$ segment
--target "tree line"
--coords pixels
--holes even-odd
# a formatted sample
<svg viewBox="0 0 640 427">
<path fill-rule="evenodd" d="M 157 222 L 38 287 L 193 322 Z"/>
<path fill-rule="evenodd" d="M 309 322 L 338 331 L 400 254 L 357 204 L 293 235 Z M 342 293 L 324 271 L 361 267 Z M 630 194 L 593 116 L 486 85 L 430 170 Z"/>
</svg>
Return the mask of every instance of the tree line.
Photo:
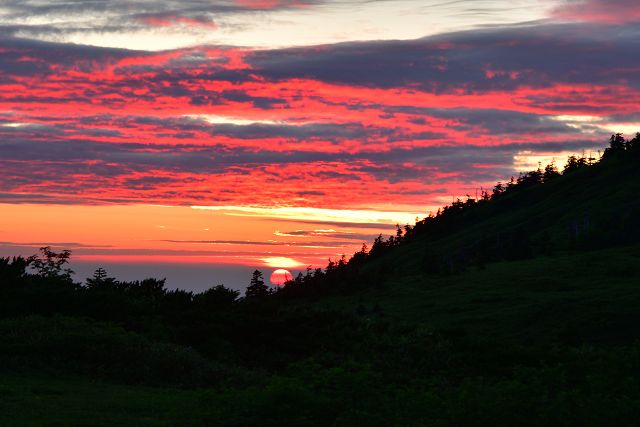
<svg viewBox="0 0 640 427">
<path fill-rule="evenodd" d="M 351 289 L 374 285 L 395 267 L 381 260 L 396 248 L 409 243 L 423 242 L 422 268 L 425 273 L 456 273 L 474 265 L 481 267 L 488 262 L 501 260 L 526 259 L 538 254 L 549 254 L 556 247 L 563 247 L 546 234 L 534 237 L 531 231 L 522 226 L 499 230 L 495 234 L 482 236 L 472 241 L 468 241 L 446 254 L 442 254 L 442 248 L 436 246 L 435 242 L 484 219 L 493 214 L 507 211 L 519 204 L 529 202 L 527 190 L 538 189 L 543 192 L 548 185 L 563 177 L 571 176 L 580 171 L 599 165 L 606 165 L 615 159 L 626 161 L 640 158 L 640 133 L 629 139 L 618 133 L 610 137 L 609 146 L 596 157 L 586 154 L 569 156 L 561 171 L 554 162 L 532 171 L 520 173 L 517 177 L 512 176 L 507 183 L 499 182 L 490 190 L 481 189 L 479 197 L 467 195 L 465 199 L 458 198 L 451 203 L 412 225 L 396 226 L 396 233 L 386 237 L 381 234 L 377 236 L 370 248 L 365 244 L 349 258 L 344 255 L 336 260 L 330 260 L 325 269 L 308 270 L 285 285 L 284 293 L 295 294 L 294 288 L 300 293 L 319 293 L 317 287 Z M 618 218 L 620 230 L 604 230 L 598 235 L 592 232 L 594 228 L 588 212 L 582 216 L 574 219 L 563 234 L 567 248 L 605 245 L 614 240 L 619 243 L 619 235 L 624 234 L 628 240 L 636 239 L 636 233 L 630 231 L 635 223 L 630 218 L 624 219 Z M 380 264 L 373 268 L 363 268 L 377 260 Z"/>
</svg>

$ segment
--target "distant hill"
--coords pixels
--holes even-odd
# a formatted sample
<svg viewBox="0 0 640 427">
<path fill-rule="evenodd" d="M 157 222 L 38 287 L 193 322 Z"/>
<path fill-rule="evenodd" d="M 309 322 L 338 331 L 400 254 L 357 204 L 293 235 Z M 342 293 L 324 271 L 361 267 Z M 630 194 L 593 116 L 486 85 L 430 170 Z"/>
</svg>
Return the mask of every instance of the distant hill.
<svg viewBox="0 0 640 427">
<path fill-rule="evenodd" d="M 612 136 L 611 145 L 599 159 L 571 156 L 561 172 L 553 165 L 523 174 L 482 193 L 479 198 L 459 199 L 414 225 L 399 227 L 396 235 L 386 238 L 379 236 L 370 248 L 365 247 L 350 258 L 330 262 L 324 275 L 318 274 L 318 281 L 312 277 L 299 277 L 291 284 L 291 288 L 317 287 L 340 288 L 344 291 L 351 286 L 358 288 L 367 287 L 369 282 L 381 282 L 386 277 L 460 273 L 472 268 L 483 268 L 489 263 L 507 260 L 520 260 L 569 251 L 589 251 L 640 243 L 640 136 L 625 141 L 620 134 Z"/>
<path fill-rule="evenodd" d="M 610 151 L 598 162 L 591 164 L 586 161 L 582 165 L 546 180 L 537 178 L 528 182 L 525 180 L 538 173 L 543 176 L 545 171 L 536 171 L 525 174 L 523 182 L 503 192 L 493 194 L 487 199 L 462 201 L 449 207 L 440 218 L 432 218 L 418 223 L 398 245 L 379 262 L 397 265 L 400 271 L 411 273 L 420 271 L 449 273 L 505 259 L 524 259 L 559 251 L 594 250 L 640 242 L 640 155 L 635 151 Z"/>
</svg>

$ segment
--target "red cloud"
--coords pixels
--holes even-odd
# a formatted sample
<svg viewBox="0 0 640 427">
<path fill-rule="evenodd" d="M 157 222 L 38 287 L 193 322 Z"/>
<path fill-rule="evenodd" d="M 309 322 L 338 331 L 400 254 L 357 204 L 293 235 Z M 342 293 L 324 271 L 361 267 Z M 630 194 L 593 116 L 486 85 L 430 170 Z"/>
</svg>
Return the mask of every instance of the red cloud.
<svg viewBox="0 0 640 427">
<path fill-rule="evenodd" d="M 154 53 L 8 41 L 2 51 L 0 74 L 0 200 L 121 203 L 267 205 L 272 203 L 339 208 L 369 205 L 373 199 L 400 205 L 440 205 L 447 194 L 464 195 L 513 173 L 513 156 L 520 151 L 577 151 L 602 143 L 602 131 L 583 121 L 586 133 L 557 120 L 554 116 L 577 115 L 600 119 L 638 113 L 637 61 L 630 57 L 624 64 L 590 60 L 598 54 L 620 56 L 628 45 L 566 42 L 563 38 L 521 41 L 527 34 L 515 33 L 494 41 L 495 35 L 473 46 L 474 40 L 423 40 L 394 44 L 374 44 L 343 46 L 271 52 L 205 47 Z M 547 47 L 552 41 L 558 50 L 550 61 Z M 360 57 L 376 66 L 357 69 Z M 433 47 L 438 55 L 417 55 Z M 452 69 L 441 71 L 442 57 Z M 426 84 L 416 84 L 426 71 Z M 585 60 L 582 48 L 591 55 Z"/>
<path fill-rule="evenodd" d="M 555 9 L 552 14 L 554 17 L 565 20 L 588 21 L 606 23 L 620 23 L 620 24 L 639 21 L 640 17 L 640 6 L 637 0 L 574 0 Z"/>
<path fill-rule="evenodd" d="M 284 8 L 289 7 L 304 7 L 319 2 L 316 0 L 235 0 L 236 4 L 242 7 L 249 9 L 265 10 L 274 9 Z"/>
</svg>

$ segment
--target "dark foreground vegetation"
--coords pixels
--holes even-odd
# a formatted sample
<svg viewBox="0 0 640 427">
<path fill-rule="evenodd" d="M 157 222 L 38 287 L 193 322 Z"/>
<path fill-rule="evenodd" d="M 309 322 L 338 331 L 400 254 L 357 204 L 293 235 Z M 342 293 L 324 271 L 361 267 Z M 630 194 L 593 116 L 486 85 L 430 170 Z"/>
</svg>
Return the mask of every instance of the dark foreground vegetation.
<svg viewBox="0 0 640 427">
<path fill-rule="evenodd" d="M 352 257 L 331 261 L 326 269 L 306 272 L 275 293 L 265 286 L 260 273 L 255 271 L 245 296 L 220 285 L 200 294 L 166 290 L 163 280 L 119 281 L 100 269 L 82 284 L 75 283 L 66 265 L 71 253 L 43 248 L 38 256 L 0 259 L 0 425 L 5 426 L 317 426 L 557 425 L 562 426 L 637 425 L 640 407 L 640 136 L 630 140 L 615 135 L 601 159 L 571 157 L 561 173 L 552 165 L 522 175 L 477 197 L 458 201 L 412 226 L 399 227 L 395 236 L 379 239 Z"/>
</svg>

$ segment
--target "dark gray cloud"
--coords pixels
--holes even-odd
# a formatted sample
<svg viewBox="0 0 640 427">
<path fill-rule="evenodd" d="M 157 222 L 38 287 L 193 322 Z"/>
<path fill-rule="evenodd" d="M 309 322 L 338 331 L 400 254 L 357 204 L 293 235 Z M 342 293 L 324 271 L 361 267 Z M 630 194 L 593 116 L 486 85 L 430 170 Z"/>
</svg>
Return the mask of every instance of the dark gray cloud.
<svg viewBox="0 0 640 427">
<path fill-rule="evenodd" d="M 491 108 L 445 108 L 395 107 L 379 106 L 382 109 L 393 113 L 398 112 L 425 116 L 414 119 L 414 124 L 428 124 L 428 118 L 436 118 L 456 121 L 454 128 L 458 130 L 478 132 L 494 135 L 517 134 L 535 135 L 540 134 L 575 134 L 576 129 L 563 122 L 557 120 L 551 115 L 528 113 L 510 110 L 502 110 Z"/>
<path fill-rule="evenodd" d="M 631 112 L 624 114 L 614 114 L 608 117 L 608 119 L 614 122 L 631 123 L 640 123 L 640 111 L 634 111 L 636 112 Z M 640 131 L 640 129 L 637 130 Z"/>
<path fill-rule="evenodd" d="M 196 173 L 222 173 L 229 168 L 237 167 L 297 164 L 316 162 L 329 162 L 352 163 L 355 168 L 346 171 L 339 176 L 330 176 L 332 171 L 311 171 L 319 177 L 330 178 L 342 178 L 358 169 L 357 162 L 368 161 L 377 166 L 363 166 L 359 169 L 382 177 L 402 179 L 410 177 L 414 170 L 400 167 L 399 163 L 410 162 L 427 168 L 449 172 L 454 170 L 473 169 L 473 164 L 496 163 L 510 166 L 514 153 L 527 150 L 560 151 L 577 150 L 585 146 L 592 146 L 594 142 L 583 140 L 571 140 L 555 142 L 511 142 L 495 146 L 481 146 L 460 144 L 440 145 L 428 147 L 398 148 L 382 152 L 363 149 L 357 152 L 281 151 L 263 149 L 259 151 L 249 148 L 237 148 L 231 151 L 225 146 L 205 146 L 193 144 L 176 145 L 148 144 L 57 139 L 54 132 L 47 134 L 47 138 L 8 138 L 3 126 L 0 130 L 0 150 L 2 154 L 1 164 L 8 168 L 13 163 L 19 162 L 21 168 L 24 163 L 43 165 L 71 174 L 88 173 L 103 177 L 114 176 L 137 171 L 161 170 Z M 151 176 L 147 182 L 132 182 L 132 184 L 152 184 L 154 180 L 165 179 Z"/>
<path fill-rule="evenodd" d="M 250 103 L 256 108 L 261 109 L 270 109 L 287 104 L 287 100 L 269 97 L 258 97 L 249 95 L 242 91 L 238 90 L 228 91 L 222 91 L 220 95 L 224 100 L 237 102 Z"/>
<path fill-rule="evenodd" d="M 226 101 L 251 103 L 257 108 L 265 109 L 283 105 L 283 100 L 271 97 L 258 97 L 236 90 L 229 90 L 218 93 L 193 93 L 177 83 L 194 80 L 193 67 L 202 67 L 196 78 L 200 81 L 217 80 L 237 83 L 254 80 L 256 76 L 273 80 L 309 78 L 331 83 L 382 88 L 401 87 L 438 93 L 461 89 L 469 92 L 493 90 L 511 90 L 521 87 L 546 87 L 557 84 L 628 84 L 640 89 L 640 60 L 636 53 L 640 48 L 640 26 L 633 24 L 618 26 L 583 23 L 504 27 L 445 34 L 409 41 L 381 41 L 337 44 L 320 48 L 303 48 L 255 51 L 245 58 L 252 69 L 226 69 L 224 56 L 216 61 L 191 49 L 161 67 L 150 64 L 131 65 L 118 69 L 120 73 L 131 75 L 131 80 L 119 83 L 124 87 L 149 86 L 167 96 L 190 96 L 195 105 L 219 104 Z M 0 75 L 46 75 L 55 63 L 89 71 L 101 61 L 106 62 L 132 55 L 143 57 L 151 53 L 11 39 L 5 37 L 1 44 L 9 49 L 0 56 Z M 152 80 L 137 75 L 144 71 L 155 71 Z M 31 54 L 38 61 L 19 61 L 26 54 Z"/>
<path fill-rule="evenodd" d="M 38 193 L 24 193 L 22 194 L 18 192 L 0 192 L 0 203 L 23 204 L 64 204 L 71 205 L 84 204 L 88 203 L 87 198 L 65 198 L 58 195 L 54 195 Z M 3 188 L 11 189 L 11 185 L 8 185 L 6 181 L 1 181 Z M 37 177 L 32 177 L 29 182 L 38 182 Z"/>
<path fill-rule="evenodd" d="M 330 229 L 328 230 L 306 230 L 284 231 L 279 231 L 275 233 L 277 236 L 290 237 L 322 237 L 335 238 L 359 241 L 373 241 L 378 234 L 370 234 L 350 232 L 340 231 Z M 305 245 L 309 243 L 301 243 Z"/>
<path fill-rule="evenodd" d="M 134 51 L 124 49 L 102 48 L 72 44 L 54 43 L 14 38 L 0 32 L 0 45 L 3 49 L 0 55 L 0 76 L 34 76 L 43 77 L 55 72 L 55 65 L 75 68 L 80 71 L 90 72 L 102 63 L 108 63 L 134 55 Z M 135 55 L 145 56 L 150 54 L 136 51 Z"/>
<path fill-rule="evenodd" d="M 412 41 L 389 41 L 350 43 L 327 46 L 321 49 L 301 48 L 254 52 L 247 60 L 260 75 L 273 79 L 309 78 L 339 84 L 387 88 L 402 87 L 435 92 L 444 92 L 462 88 L 467 91 L 509 90 L 521 87 L 546 87 L 559 83 L 572 84 L 576 83 L 597 84 L 626 81 L 640 88 L 640 56 L 636 55 L 640 48 L 640 26 L 633 24 L 618 26 L 590 24 L 546 24 L 493 28 L 445 34 Z"/>
<path fill-rule="evenodd" d="M 76 249 L 97 248 L 114 248 L 110 245 L 99 245 L 85 244 L 74 242 L 22 242 L 0 241 L 0 246 L 10 246 L 33 247 L 41 247 L 50 246 L 54 248 L 62 248 L 72 250 Z"/>
<path fill-rule="evenodd" d="M 51 0 L 47 1 L 29 0 L 3 0 L 3 9 L 8 11 L 7 16 L 17 18 L 26 18 L 36 16 L 48 16 L 56 14 L 65 15 L 75 15 L 88 12 L 95 13 L 119 12 L 123 14 L 144 13 L 165 16 L 172 11 L 175 12 L 182 11 L 190 13 L 205 12 L 233 12 L 251 10 L 267 10 L 280 9 L 325 3 L 329 0 L 293 0 L 257 1 L 247 0 L 243 1 L 233 0 L 167 0 L 160 2 L 152 2 L 136 0 L 95 0 L 89 1 L 83 0 L 61 1 Z"/>
<path fill-rule="evenodd" d="M 282 138 L 301 140 L 315 140 L 319 139 L 336 141 L 346 139 L 356 139 L 363 141 L 370 137 L 382 137 L 391 135 L 395 131 L 384 128 L 367 127 L 360 123 L 315 123 L 298 125 L 292 124 L 269 124 L 255 123 L 246 125 L 224 124 L 213 125 L 210 131 L 211 135 L 218 135 L 241 139 L 259 139 Z"/>
</svg>

